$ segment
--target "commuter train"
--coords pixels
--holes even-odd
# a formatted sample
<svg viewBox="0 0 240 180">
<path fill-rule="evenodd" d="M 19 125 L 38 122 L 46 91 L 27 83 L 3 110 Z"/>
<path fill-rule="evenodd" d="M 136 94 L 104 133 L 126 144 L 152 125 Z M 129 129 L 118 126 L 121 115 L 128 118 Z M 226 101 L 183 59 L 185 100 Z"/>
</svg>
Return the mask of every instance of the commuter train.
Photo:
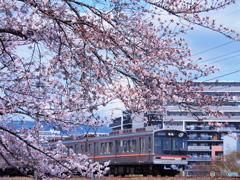
<svg viewBox="0 0 240 180">
<path fill-rule="evenodd" d="M 186 132 L 178 130 L 166 129 L 162 129 L 154 130 L 154 127 L 149 127 L 121 130 L 112 132 L 108 135 L 95 137 L 90 137 L 86 136 L 75 140 L 65 140 L 61 142 L 68 148 L 68 152 L 71 148 L 76 153 L 86 154 L 93 162 L 98 162 L 103 163 L 110 160 L 110 169 L 107 175 L 113 175 L 115 176 L 132 174 L 153 175 L 153 176 L 162 175 L 174 176 L 187 165 L 187 141 L 188 137 Z M 0 175 L 8 174 L 13 175 L 13 170 L 6 168 L 5 171 L 1 171 Z M 1 168 L 6 164 L 2 159 L 0 164 Z M 49 142 L 53 147 L 56 142 Z"/>
<path fill-rule="evenodd" d="M 178 171 L 184 170 L 184 168 L 187 164 L 187 133 L 179 130 L 164 129 L 153 130 L 153 127 L 146 127 L 142 128 L 121 130 L 112 132 L 107 136 L 89 138 L 81 140 L 74 140 L 62 141 L 69 149 L 73 149 L 77 153 L 87 154 L 90 159 L 94 162 L 99 161 L 97 162 L 103 163 L 110 160 L 110 169 L 108 173 L 110 175 L 125 175 L 130 174 L 155 175 L 166 175 L 173 176 L 180 172 Z"/>
</svg>

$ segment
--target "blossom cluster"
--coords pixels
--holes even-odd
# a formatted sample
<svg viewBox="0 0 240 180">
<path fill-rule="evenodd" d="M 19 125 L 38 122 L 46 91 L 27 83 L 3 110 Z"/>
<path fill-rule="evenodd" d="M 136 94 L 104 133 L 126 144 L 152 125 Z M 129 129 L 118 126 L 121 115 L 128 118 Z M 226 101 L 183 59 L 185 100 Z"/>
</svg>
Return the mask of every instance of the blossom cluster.
<svg viewBox="0 0 240 180">
<path fill-rule="evenodd" d="M 217 68 L 213 66 L 200 66 L 191 60 L 191 52 L 186 41 L 180 35 L 189 31 L 195 24 L 218 32 L 230 38 L 238 40 L 240 35 L 224 26 L 216 27 L 215 21 L 207 17 L 200 17 L 201 13 L 218 10 L 234 2 L 233 0 L 205 0 L 201 1 L 169 0 L 147 0 L 143 2 L 131 0 L 88 1 L 68 0 L 0 0 L 0 116 L 1 142 L 0 154 L 6 161 L 11 155 L 21 163 L 16 167 L 23 171 L 30 170 L 40 177 L 51 176 L 69 176 L 75 169 L 83 175 L 91 177 L 95 171 L 100 175 L 106 172 L 106 165 L 88 161 L 86 156 L 72 153 L 68 158 L 59 143 L 55 150 L 44 147 L 37 139 L 40 128 L 40 121 L 62 130 L 69 130 L 75 125 L 101 126 L 110 120 L 97 115 L 98 106 L 103 106 L 115 99 L 120 99 L 131 112 L 145 112 L 149 110 L 158 110 L 163 116 L 166 112 L 165 105 L 170 102 L 177 103 L 182 108 L 191 112 L 201 109 L 205 113 L 209 113 L 217 116 L 222 115 L 221 112 L 213 112 L 207 106 L 217 102 L 222 101 L 224 97 L 212 97 L 202 94 L 203 88 L 200 84 L 196 85 L 193 81 L 215 72 Z M 34 120 L 36 124 L 33 129 L 23 129 L 19 132 L 5 124 L 13 120 Z M 162 18 L 162 13 L 167 13 L 174 18 L 166 19 Z M 60 159 L 67 159 L 64 164 Z"/>
</svg>

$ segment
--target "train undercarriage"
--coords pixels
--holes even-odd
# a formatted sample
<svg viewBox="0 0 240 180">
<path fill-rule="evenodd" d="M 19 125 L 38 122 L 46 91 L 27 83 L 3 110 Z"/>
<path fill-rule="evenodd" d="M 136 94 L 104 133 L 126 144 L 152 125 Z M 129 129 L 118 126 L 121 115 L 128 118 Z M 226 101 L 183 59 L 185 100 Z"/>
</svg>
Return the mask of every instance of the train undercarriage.
<svg viewBox="0 0 240 180">
<path fill-rule="evenodd" d="M 159 165 L 153 165 L 146 164 L 144 165 L 114 165 L 110 166 L 109 175 L 119 176 L 119 175 L 123 176 L 136 174 L 146 176 L 150 175 L 155 176 L 174 176 L 180 173 L 179 169 L 180 170 L 184 169 L 184 167 L 180 167 L 180 165 L 177 170 L 170 165 L 169 166 Z"/>
</svg>

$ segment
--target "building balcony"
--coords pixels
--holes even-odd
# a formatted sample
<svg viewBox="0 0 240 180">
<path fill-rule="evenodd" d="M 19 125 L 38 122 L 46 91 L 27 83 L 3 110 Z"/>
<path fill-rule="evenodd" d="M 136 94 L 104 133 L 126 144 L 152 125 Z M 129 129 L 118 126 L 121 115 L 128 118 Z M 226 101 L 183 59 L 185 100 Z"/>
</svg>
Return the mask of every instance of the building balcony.
<svg viewBox="0 0 240 180">
<path fill-rule="evenodd" d="M 209 156 L 189 156 L 188 159 L 188 161 L 211 161 L 211 157 Z"/>
<path fill-rule="evenodd" d="M 166 128 L 174 129 L 179 130 L 183 130 L 183 126 L 173 125 L 165 125 Z"/>
<path fill-rule="evenodd" d="M 211 151 L 210 146 L 188 146 L 188 151 Z"/>
<path fill-rule="evenodd" d="M 121 121 L 113 121 L 113 123 L 109 124 L 109 126 L 110 128 L 118 126 L 121 126 Z"/>
<path fill-rule="evenodd" d="M 123 125 L 132 124 L 132 119 L 125 119 L 127 120 L 123 120 Z"/>
<path fill-rule="evenodd" d="M 114 121 L 110 124 L 109 125 L 110 128 L 116 127 L 120 127 L 121 125 L 121 120 L 116 120 Z M 127 120 L 123 120 L 123 124 L 124 128 L 125 126 L 129 126 L 130 125 L 131 127 L 132 123 L 132 119 L 125 119 Z"/>
<path fill-rule="evenodd" d="M 222 140 L 217 136 L 209 136 L 211 135 L 207 136 L 203 136 L 191 135 L 190 133 L 189 138 L 189 140 Z"/>
<path fill-rule="evenodd" d="M 205 142 L 208 143 L 206 142 L 210 143 L 214 143 L 212 142 L 217 143 L 223 143 L 223 140 L 213 140 L 215 139 L 207 140 L 200 139 L 198 140 L 189 140 L 187 141 L 191 143 L 196 142 Z"/>
<path fill-rule="evenodd" d="M 187 129 L 185 130 L 190 132 L 191 131 L 231 131 L 240 130 L 240 129 L 236 129 L 238 128 L 232 126 L 230 127 L 216 127 L 205 125 L 207 126 L 195 126 L 191 125 L 193 126 L 188 126 L 184 127 Z"/>
</svg>

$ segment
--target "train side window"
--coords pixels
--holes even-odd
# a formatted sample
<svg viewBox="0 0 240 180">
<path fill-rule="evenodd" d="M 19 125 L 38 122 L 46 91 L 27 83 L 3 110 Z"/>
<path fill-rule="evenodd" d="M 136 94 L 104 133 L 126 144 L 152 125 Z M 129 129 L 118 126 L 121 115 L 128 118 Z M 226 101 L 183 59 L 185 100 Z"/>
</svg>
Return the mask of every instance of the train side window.
<svg viewBox="0 0 240 180">
<path fill-rule="evenodd" d="M 98 154 L 98 142 L 94 142 L 94 155 L 97 154 Z"/>
<path fill-rule="evenodd" d="M 70 151 L 73 150 L 73 146 L 67 146 L 67 151 L 68 157 L 70 155 Z"/>
<path fill-rule="evenodd" d="M 145 139 L 144 138 L 140 138 L 140 152 L 144 152 L 145 150 L 145 140 L 144 142 Z"/>
<path fill-rule="evenodd" d="M 163 150 L 171 150 L 171 138 L 163 138 Z"/>
<path fill-rule="evenodd" d="M 84 152 L 84 145 L 81 145 L 80 150 L 83 155 Z"/>
<path fill-rule="evenodd" d="M 75 153 L 78 154 L 79 152 L 79 145 L 76 144 L 75 147 Z"/>
<path fill-rule="evenodd" d="M 113 143 L 111 142 L 107 142 L 105 143 L 101 143 L 101 148 L 100 153 L 103 154 L 107 154 L 112 152 L 113 150 Z M 117 141 L 116 144 L 116 151 L 118 149 L 117 146 Z"/>
<path fill-rule="evenodd" d="M 69 157 L 69 146 L 66 146 L 67 150 L 67 154 Z"/>
<path fill-rule="evenodd" d="M 105 143 L 101 143 L 101 154 L 104 154 L 105 150 Z"/>
<path fill-rule="evenodd" d="M 128 140 L 127 143 L 127 152 L 130 152 L 131 144 L 132 144 L 132 140 Z"/>
<path fill-rule="evenodd" d="M 116 153 L 119 153 L 120 151 L 120 142 L 121 141 L 117 140 L 115 142 Z"/>
<path fill-rule="evenodd" d="M 105 143 L 105 149 L 104 154 L 108 153 L 109 149 L 109 144 L 107 143 Z"/>
<path fill-rule="evenodd" d="M 105 153 L 104 151 L 105 154 L 110 153 L 110 143 L 108 142 L 106 143 L 105 144 Z"/>
<path fill-rule="evenodd" d="M 127 152 L 127 141 L 123 141 L 123 152 Z"/>
<path fill-rule="evenodd" d="M 150 151 L 152 147 L 151 146 L 151 138 L 150 136 L 148 140 L 149 145 L 149 149 Z"/>
<path fill-rule="evenodd" d="M 91 154 L 92 148 L 92 144 L 89 144 L 88 147 L 88 154 Z"/>
<path fill-rule="evenodd" d="M 88 142 L 85 142 L 85 144 L 84 149 L 85 147 L 84 153 L 87 154 L 88 154 Z"/>
<path fill-rule="evenodd" d="M 108 154 L 112 152 L 112 148 L 113 146 L 112 142 L 106 142 L 105 145 L 105 152 L 103 153 Z"/>
<path fill-rule="evenodd" d="M 111 142 L 109 142 L 109 153 L 112 153 L 113 151 L 113 143 Z"/>
<path fill-rule="evenodd" d="M 130 143 L 130 150 L 131 152 L 135 152 L 136 150 L 136 140 L 131 140 Z"/>
</svg>

